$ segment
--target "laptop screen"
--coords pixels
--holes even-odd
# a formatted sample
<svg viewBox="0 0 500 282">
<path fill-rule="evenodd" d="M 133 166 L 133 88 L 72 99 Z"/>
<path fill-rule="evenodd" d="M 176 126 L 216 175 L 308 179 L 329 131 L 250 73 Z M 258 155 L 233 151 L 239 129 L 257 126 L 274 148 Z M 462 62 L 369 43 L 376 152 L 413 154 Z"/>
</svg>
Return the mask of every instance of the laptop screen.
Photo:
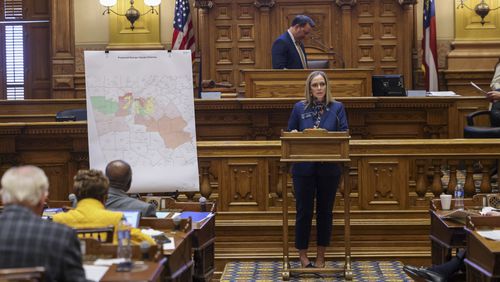
<svg viewBox="0 0 500 282">
<path fill-rule="evenodd" d="M 42 219 L 52 219 L 53 215 L 57 214 L 58 213 L 63 212 L 65 211 L 61 208 L 47 208 L 43 210 L 42 215 Z"/>
<path fill-rule="evenodd" d="M 122 212 L 128 224 L 132 227 L 136 228 L 139 226 L 140 216 L 140 211 L 119 211 Z"/>
</svg>

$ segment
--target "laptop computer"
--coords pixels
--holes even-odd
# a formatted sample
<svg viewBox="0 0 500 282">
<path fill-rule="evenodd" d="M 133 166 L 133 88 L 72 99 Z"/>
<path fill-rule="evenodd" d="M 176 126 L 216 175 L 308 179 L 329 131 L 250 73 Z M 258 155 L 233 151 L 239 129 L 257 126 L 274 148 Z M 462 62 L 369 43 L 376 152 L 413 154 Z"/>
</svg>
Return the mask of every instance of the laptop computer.
<svg viewBox="0 0 500 282">
<path fill-rule="evenodd" d="M 54 215 L 61 212 L 64 212 L 63 208 L 45 208 L 42 213 L 42 219 L 51 220 Z"/>
<path fill-rule="evenodd" d="M 139 225 L 141 215 L 140 211 L 126 210 L 121 210 L 118 212 L 122 212 L 125 218 L 125 219 L 130 226 L 134 228 L 137 228 Z"/>
</svg>

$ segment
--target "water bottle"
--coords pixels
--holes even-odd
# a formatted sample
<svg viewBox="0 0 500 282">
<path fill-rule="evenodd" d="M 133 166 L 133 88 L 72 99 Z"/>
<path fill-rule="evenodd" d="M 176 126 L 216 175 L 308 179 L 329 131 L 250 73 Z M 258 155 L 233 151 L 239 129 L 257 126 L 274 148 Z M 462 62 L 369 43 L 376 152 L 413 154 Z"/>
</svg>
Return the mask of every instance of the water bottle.
<svg viewBox="0 0 500 282">
<path fill-rule="evenodd" d="M 119 271 L 130 271 L 132 267 L 132 262 L 131 257 L 132 259 L 131 235 L 130 228 L 124 216 L 119 222 L 118 229 L 117 233 L 118 237 L 117 258 L 125 260 L 119 263 L 117 269 Z"/>
<path fill-rule="evenodd" d="M 463 184 L 461 183 L 457 183 L 454 193 L 455 200 L 454 209 L 457 210 L 463 210 L 464 208 L 464 201 L 463 203 L 464 195 L 464 191 Z"/>
</svg>

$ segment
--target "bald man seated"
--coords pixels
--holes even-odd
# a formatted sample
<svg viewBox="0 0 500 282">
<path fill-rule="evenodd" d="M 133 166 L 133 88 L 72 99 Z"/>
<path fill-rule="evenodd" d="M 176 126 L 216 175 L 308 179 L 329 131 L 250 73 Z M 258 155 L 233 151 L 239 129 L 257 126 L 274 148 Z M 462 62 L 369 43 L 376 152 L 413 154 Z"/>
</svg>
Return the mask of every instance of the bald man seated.
<svg viewBox="0 0 500 282">
<path fill-rule="evenodd" d="M 105 173 L 109 180 L 109 188 L 108 197 L 105 204 L 107 210 L 135 210 L 140 211 L 142 217 L 156 217 L 156 210 L 154 205 L 130 197 L 127 193 L 131 186 L 132 180 L 132 170 L 129 164 L 121 160 L 116 160 L 111 162 L 107 165 Z"/>
</svg>

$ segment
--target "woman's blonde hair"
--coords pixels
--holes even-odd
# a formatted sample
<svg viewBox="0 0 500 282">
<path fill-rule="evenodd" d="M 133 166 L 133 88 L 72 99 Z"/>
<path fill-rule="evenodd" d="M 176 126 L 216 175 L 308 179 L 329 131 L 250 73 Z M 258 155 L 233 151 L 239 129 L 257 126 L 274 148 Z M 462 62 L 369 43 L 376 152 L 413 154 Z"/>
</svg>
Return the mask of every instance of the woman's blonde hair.
<svg viewBox="0 0 500 282">
<path fill-rule="evenodd" d="M 306 108 L 311 106 L 313 103 L 313 98 L 314 98 L 312 94 L 311 87 L 312 80 L 319 75 L 323 77 L 325 81 L 326 92 L 325 103 L 327 105 L 328 105 L 335 100 L 331 97 L 331 93 L 328 78 L 325 72 L 321 71 L 314 71 L 309 74 L 309 75 L 306 81 L 305 86 L 305 95 L 306 103 L 305 101 Z"/>
</svg>

